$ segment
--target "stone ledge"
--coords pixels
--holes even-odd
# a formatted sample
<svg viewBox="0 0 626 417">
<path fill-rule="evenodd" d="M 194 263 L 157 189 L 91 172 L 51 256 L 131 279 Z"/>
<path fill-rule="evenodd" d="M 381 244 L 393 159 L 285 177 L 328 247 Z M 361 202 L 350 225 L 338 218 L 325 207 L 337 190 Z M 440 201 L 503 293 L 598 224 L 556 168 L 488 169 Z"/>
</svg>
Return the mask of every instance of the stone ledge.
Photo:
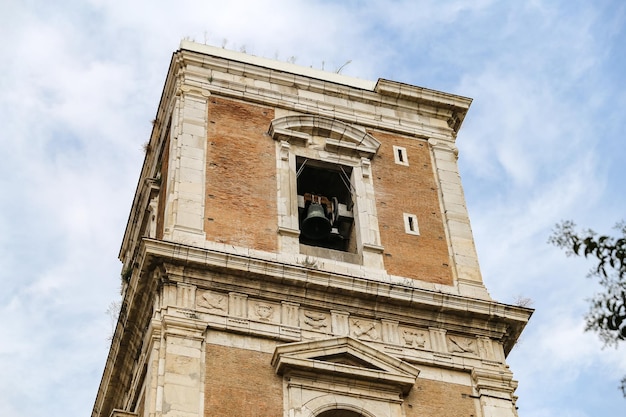
<svg viewBox="0 0 626 417">
<path fill-rule="evenodd" d="M 486 320 L 492 322 L 496 320 L 506 325 L 509 342 L 505 342 L 505 351 L 509 352 L 515 340 L 515 335 L 519 334 L 532 314 L 532 310 L 525 308 L 498 303 L 493 301 L 416 288 L 412 280 L 404 279 L 399 280 L 384 274 L 384 271 L 370 271 L 365 268 L 360 268 L 361 276 L 335 273 L 320 269 L 308 268 L 301 263 L 285 263 L 275 259 L 265 259 L 251 256 L 250 251 L 235 253 L 202 248 L 176 243 L 145 238 L 142 243 L 139 263 L 143 271 L 154 260 L 158 259 L 179 264 L 207 268 L 218 271 L 227 271 L 232 274 L 260 278 L 267 284 L 274 282 L 282 285 L 287 283 L 297 288 L 317 289 L 327 292 L 329 287 L 339 294 L 353 294 L 358 297 L 378 299 L 383 298 L 394 304 L 419 305 L 424 311 L 435 311 L 441 314 L 464 315 L 469 320 Z"/>
</svg>

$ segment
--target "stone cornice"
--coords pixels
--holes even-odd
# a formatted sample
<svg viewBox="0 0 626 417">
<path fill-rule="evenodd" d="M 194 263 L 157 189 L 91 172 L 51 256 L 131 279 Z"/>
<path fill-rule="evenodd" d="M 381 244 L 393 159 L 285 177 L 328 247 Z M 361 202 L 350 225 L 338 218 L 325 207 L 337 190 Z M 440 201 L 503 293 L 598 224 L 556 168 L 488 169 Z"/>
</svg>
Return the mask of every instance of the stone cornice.
<svg viewBox="0 0 626 417">
<path fill-rule="evenodd" d="M 181 40 L 180 49 L 200 53 L 205 55 L 218 57 L 240 63 L 244 65 L 248 64 L 255 67 L 262 67 L 286 73 L 296 74 L 357 88 L 369 90 L 374 89 L 374 84 L 372 81 L 355 78 L 336 73 L 301 66 L 285 62 L 269 59 L 216 47 L 185 40 Z"/>
<path fill-rule="evenodd" d="M 472 100 L 464 97 L 397 82 L 381 79 L 375 83 L 295 65 L 270 60 L 184 41 L 173 60 L 174 67 L 170 69 L 170 74 L 174 73 L 180 79 L 180 83 L 194 86 L 217 94 L 275 106 L 304 113 L 312 113 L 339 119 L 351 123 L 357 123 L 365 127 L 382 129 L 420 137 L 454 137 L 458 131 Z M 444 121 L 443 125 L 435 126 L 432 122 L 436 119 Z"/>
<path fill-rule="evenodd" d="M 413 286 L 413 280 L 398 279 L 378 273 L 369 278 L 367 272 L 361 276 L 347 275 L 311 268 L 295 263 L 279 262 L 273 254 L 268 253 L 265 259 L 258 253 L 252 254 L 239 252 L 234 247 L 232 252 L 201 248 L 176 243 L 144 238 L 139 255 L 140 269 L 144 270 L 152 264 L 163 262 L 199 267 L 205 270 L 227 272 L 233 275 L 243 275 L 248 278 L 262 278 L 264 285 L 273 282 L 283 285 L 306 288 L 309 295 L 316 289 L 326 291 L 330 288 L 338 294 L 347 294 L 351 297 L 381 300 L 386 304 L 415 306 L 424 311 L 429 311 L 443 318 L 447 315 L 462 318 L 463 326 L 481 326 L 487 322 L 492 329 L 499 329 L 500 335 L 493 335 L 502 340 L 506 354 L 510 351 L 532 313 L 531 309 L 503 304 L 492 301 L 427 290 Z"/>
</svg>

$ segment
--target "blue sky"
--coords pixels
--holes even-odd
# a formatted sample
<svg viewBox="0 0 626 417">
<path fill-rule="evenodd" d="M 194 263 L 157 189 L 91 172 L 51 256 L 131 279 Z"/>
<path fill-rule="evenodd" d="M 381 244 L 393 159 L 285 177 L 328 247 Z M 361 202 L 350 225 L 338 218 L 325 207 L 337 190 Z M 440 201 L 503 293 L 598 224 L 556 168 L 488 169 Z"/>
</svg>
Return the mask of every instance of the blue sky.
<svg viewBox="0 0 626 417">
<path fill-rule="evenodd" d="M 545 242 L 554 224 L 564 218 L 605 232 L 624 216 L 626 161 L 623 136 L 626 129 L 626 4 L 622 1 L 530 0 L 408 1 L 156 1 L 78 0 L 42 1 L 4 0 L 0 5 L 0 137 L 3 161 L 0 165 L 0 281 L 0 415 L 4 417 L 88 415 L 92 408 L 108 350 L 111 322 L 105 311 L 119 296 L 120 265 L 117 255 L 143 158 L 142 145 L 148 138 L 172 52 L 183 38 L 282 61 L 295 57 L 295 64 L 334 71 L 350 60 L 341 73 L 370 80 L 385 78 L 471 97 L 475 99 L 458 137 L 459 163 L 485 283 L 494 299 L 511 304 L 519 297 L 531 297 L 536 311 L 509 360 L 518 384 L 520 417 L 622 416 L 626 401 L 616 387 L 626 371 L 626 347 L 604 349 L 594 334 L 583 333 L 586 301 L 598 288 L 585 276 L 590 264 L 568 257 Z"/>
</svg>

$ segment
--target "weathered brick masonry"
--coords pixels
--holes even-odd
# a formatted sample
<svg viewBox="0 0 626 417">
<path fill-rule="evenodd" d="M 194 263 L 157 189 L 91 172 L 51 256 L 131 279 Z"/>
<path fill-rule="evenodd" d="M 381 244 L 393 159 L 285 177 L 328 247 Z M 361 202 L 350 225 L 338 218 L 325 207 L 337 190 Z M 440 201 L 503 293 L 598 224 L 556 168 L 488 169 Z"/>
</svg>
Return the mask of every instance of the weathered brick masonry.
<svg viewBox="0 0 626 417">
<path fill-rule="evenodd" d="M 206 188 L 205 232 L 218 242 L 262 250 L 277 251 L 276 228 L 276 176 L 275 143 L 267 134 L 269 123 L 274 117 L 274 109 L 216 96 L 209 98 L 208 113 Z"/>
<path fill-rule="evenodd" d="M 390 274 L 431 282 L 452 285 L 452 276 L 450 268 L 450 257 L 443 224 L 438 187 L 436 183 L 427 141 L 375 131 L 370 133 L 380 141 L 381 145 L 372 165 L 378 217 L 380 224 L 381 243 L 385 250 L 384 266 Z M 416 215 L 419 223 L 420 236 L 409 235 L 404 232 L 403 213 L 411 213 Z M 409 163 L 408 167 L 394 163 L 393 145 L 406 148 Z"/>
<path fill-rule="evenodd" d="M 205 416 L 217 417 L 246 416 L 253 417 L 280 416 L 283 408 L 282 379 L 277 376 L 271 366 L 271 354 L 242 349 L 211 344 L 206 344 L 206 372 L 207 378 L 205 404 Z"/>
</svg>

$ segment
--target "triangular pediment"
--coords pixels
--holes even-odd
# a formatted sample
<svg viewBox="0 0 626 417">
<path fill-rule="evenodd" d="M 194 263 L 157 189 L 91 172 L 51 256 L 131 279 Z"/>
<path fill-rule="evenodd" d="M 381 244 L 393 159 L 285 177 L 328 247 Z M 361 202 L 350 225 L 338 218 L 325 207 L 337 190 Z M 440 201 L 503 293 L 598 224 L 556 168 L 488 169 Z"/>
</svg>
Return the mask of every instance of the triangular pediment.
<svg viewBox="0 0 626 417">
<path fill-rule="evenodd" d="M 417 368 L 401 360 L 384 353 L 353 338 L 347 337 L 342 337 L 304 342 L 300 342 L 277 346 L 272 359 L 272 364 L 279 375 L 291 373 L 312 373 L 318 376 L 325 375 L 332 377 L 341 377 L 354 380 L 373 381 L 383 384 L 400 388 L 403 393 L 408 392 L 414 384 L 419 372 Z"/>
<path fill-rule="evenodd" d="M 311 358 L 312 360 L 316 360 L 358 367 L 381 371 L 384 370 L 377 367 L 370 362 L 364 360 L 347 352 L 331 355 L 327 355 L 319 357 Z"/>
</svg>

